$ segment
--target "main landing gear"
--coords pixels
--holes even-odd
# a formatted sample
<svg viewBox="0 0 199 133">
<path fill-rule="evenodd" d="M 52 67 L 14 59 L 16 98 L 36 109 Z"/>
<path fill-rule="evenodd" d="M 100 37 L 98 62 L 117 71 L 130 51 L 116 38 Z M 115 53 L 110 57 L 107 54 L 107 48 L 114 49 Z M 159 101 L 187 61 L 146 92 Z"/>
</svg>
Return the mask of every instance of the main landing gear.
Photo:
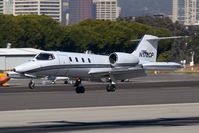
<svg viewBox="0 0 199 133">
<path fill-rule="evenodd" d="M 35 85 L 35 84 L 34 80 L 30 80 L 29 84 L 28 85 L 30 89 L 34 89 Z"/>
<path fill-rule="evenodd" d="M 77 77 L 74 85 L 76 87 L 75 91 L 76 89 L 76 93 L 80 94 L 81 93 L 85 93 L 85 89 L 83 85 L 81 83 L 81 78 L 79 77 Z"/>
<path fill-rule="evenodd" d="M 106 87 L 106 91 L 109 92 L 115 92 L 116 88 L 115 83 L 110 79 L 109 78 L 109 83 Z"/>
<path fill-rule="evenodd" d="M 76 87 L 75 91 L 77 92 L 75 93 L 82 94 L 80 93 L 85 93 L 85 89 L 81 82 L 82 82 L 81 78 L 79 77 L 77 77 L 75 81 L 74 87 L 75 86 Z M 112 81 L 110 77 L 108 82 L 110 83 L 106 86 L 106 91 L 109 92 L 115 92 L 116 88 L 115 82 Z"/>
</svg>

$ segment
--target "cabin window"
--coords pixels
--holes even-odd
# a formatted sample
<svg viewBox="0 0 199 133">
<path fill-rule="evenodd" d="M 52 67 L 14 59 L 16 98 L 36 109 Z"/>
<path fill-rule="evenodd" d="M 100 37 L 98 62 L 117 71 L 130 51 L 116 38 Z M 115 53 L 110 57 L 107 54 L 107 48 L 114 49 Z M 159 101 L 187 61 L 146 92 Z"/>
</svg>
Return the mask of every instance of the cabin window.
<svg viewBox="0 0 199 133">
<path fill-rule="evenodd" d="M 85 61 L 83 57 L 82 60 L 83 64 Z"/>
<path fill-rule="evenodd" d="M 54 55 L 49 53 L 41 53 L 36 56 L 36 60 L 53 60 L 54 59 Z"/>
<path fill-rule="evenodd" d="M 75 58 L 76 62 L 78 62 L 78 58 L 76 56 Z"/>
<path fill-rule="evenodd" d="M 69 58 L 70 62 L 72 62 L 72 58 L 70 56 Z"/>
<path fill-rule="evenodd" d="M 91 63 L 90 57 L 89 59 L 88 57 L 88 62 Z"/>
</svg>

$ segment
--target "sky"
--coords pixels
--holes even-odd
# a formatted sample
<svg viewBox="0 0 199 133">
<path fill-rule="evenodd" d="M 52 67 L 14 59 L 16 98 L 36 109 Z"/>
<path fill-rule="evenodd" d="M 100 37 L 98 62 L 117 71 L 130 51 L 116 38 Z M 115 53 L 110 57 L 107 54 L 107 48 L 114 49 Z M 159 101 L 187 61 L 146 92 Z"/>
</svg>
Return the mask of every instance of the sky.
<svg viewBox="0 0 199 133">
<path fill-rule="evenodd" d="M 121 13 L 122 17 L 131 16 L 140 16 L 147 15 L 162 14 L 171 15 L 172 13 L 172 0 L 118 0 L 119 5 L 122 9 Z"/>
</svg>

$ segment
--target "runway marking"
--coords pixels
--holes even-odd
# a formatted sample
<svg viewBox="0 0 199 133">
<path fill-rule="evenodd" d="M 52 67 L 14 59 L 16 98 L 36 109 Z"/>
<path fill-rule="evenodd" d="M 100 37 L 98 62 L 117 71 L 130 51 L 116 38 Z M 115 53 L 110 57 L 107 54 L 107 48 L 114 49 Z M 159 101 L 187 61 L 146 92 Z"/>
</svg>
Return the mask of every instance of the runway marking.
<svg viewBox="0 0 199 133">
<path fill-rule="evenodd" d="M 19 127 L 23 128 L 26 127 L 39 127 L 48 125 L 48 126 L 52 125 L 56 127 L 57 123 L 59 125 L 63 124 L 62 122 L 67 124 L 71 122 L 81 122 L 85 123 L 100 122 L 114 122 L 112 123 L 124 122 L 135 121 L 141 120 L 148 121 L 158 121 L 163 119 L 167 122 L 168 119 L 174 119 L 185 120 L 187 119 L 199 120 L 199 103 L 185 103 L 181 104 L 170 104 L 148 105 L 125 106 L 94 107 L 78 108 L 47 109 L 33 110 L 4 111 L 0 111 L 0 128 L 5 127 L 12 127 L 10 128 Z M 199 121 L 197 124 L 199 125 Z"/>
<path fill-rule="evenodd" d="M 28 111 L 26 112 L 33 111 L 37 112 L 44 111 L 69 111 L 76 110 L 74 111 L 83 110 L 95 110 L 110 109 L 118 109 L 133 108 L 145 108 L 149 107 L 147 108 L 158 107 L 174 107 L 179 106 L 177 107 L 184 106 L 199 106 L 199 103 L 178 103 L 176 104 L 163 104 L 147 105 L 132 105 L 128 106 L 130 105 L 126 106 L 127 105 L 121 106 L 109 106 L 93 107 L 88 107 L 72 108 L 63 108 L 47 109 L 34 109 L 18 110 L 4 111 L 0 111 L 0 113 L 7 113 L 11 112 L 11 113 L 15 112 Z"/>
</svg>

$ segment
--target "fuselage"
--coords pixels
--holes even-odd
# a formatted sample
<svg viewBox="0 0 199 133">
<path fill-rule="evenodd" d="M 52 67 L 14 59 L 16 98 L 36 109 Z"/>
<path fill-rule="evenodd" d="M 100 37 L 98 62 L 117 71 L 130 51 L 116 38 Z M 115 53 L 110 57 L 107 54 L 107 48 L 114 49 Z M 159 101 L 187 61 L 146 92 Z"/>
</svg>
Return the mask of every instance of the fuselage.
<svg viewBox="0 0 199 133">
<path fill-rule="evenodd" d="M 109 77 L 114 75 L 114 79 L 119 80 L 123 80 L 125 79 L 139 77 L 145 75 L 145 70 L 150 69 L 150 70 L 175 69 L 181 68 L 181 64 L 170 62 L 147 62 L 140 64 L 139 58 L 132 54 L 118 52 L 110 54 L 109 56 L 92 54 L 79 53 L 65 52 L 54 52 L 48 51 L 50 52 L 43 52 L 36 55 L 33 59 L 26 63 L 20 65 L 14 68 L 15 72 L 21 75 L 28 77 L 44 77 L 48 76 L 57 77 L 66 77 L 73 78 L 80 77 L 85 80 L 91 79 L 92 81 L 96 77 L 100 79 L 103 77 Z"/>
<path fill-rule="evenodd" d="M 15 67 L 15 71 L 19 73 L 30 74 L 30 75 L 41 76 L 55 76 L 74 77 L 81 76 L 81 78 L 89 78 L 88 72 L 93 68 L 110 68 L 111 70 L 111 67 L 108 56 L 92 54 L 77 53 L 63 52 L 44 52 L 46 53 L 41 53 L 36 56 L 35 57 L 35 58 L 24 64 Z"/>
</svg>

